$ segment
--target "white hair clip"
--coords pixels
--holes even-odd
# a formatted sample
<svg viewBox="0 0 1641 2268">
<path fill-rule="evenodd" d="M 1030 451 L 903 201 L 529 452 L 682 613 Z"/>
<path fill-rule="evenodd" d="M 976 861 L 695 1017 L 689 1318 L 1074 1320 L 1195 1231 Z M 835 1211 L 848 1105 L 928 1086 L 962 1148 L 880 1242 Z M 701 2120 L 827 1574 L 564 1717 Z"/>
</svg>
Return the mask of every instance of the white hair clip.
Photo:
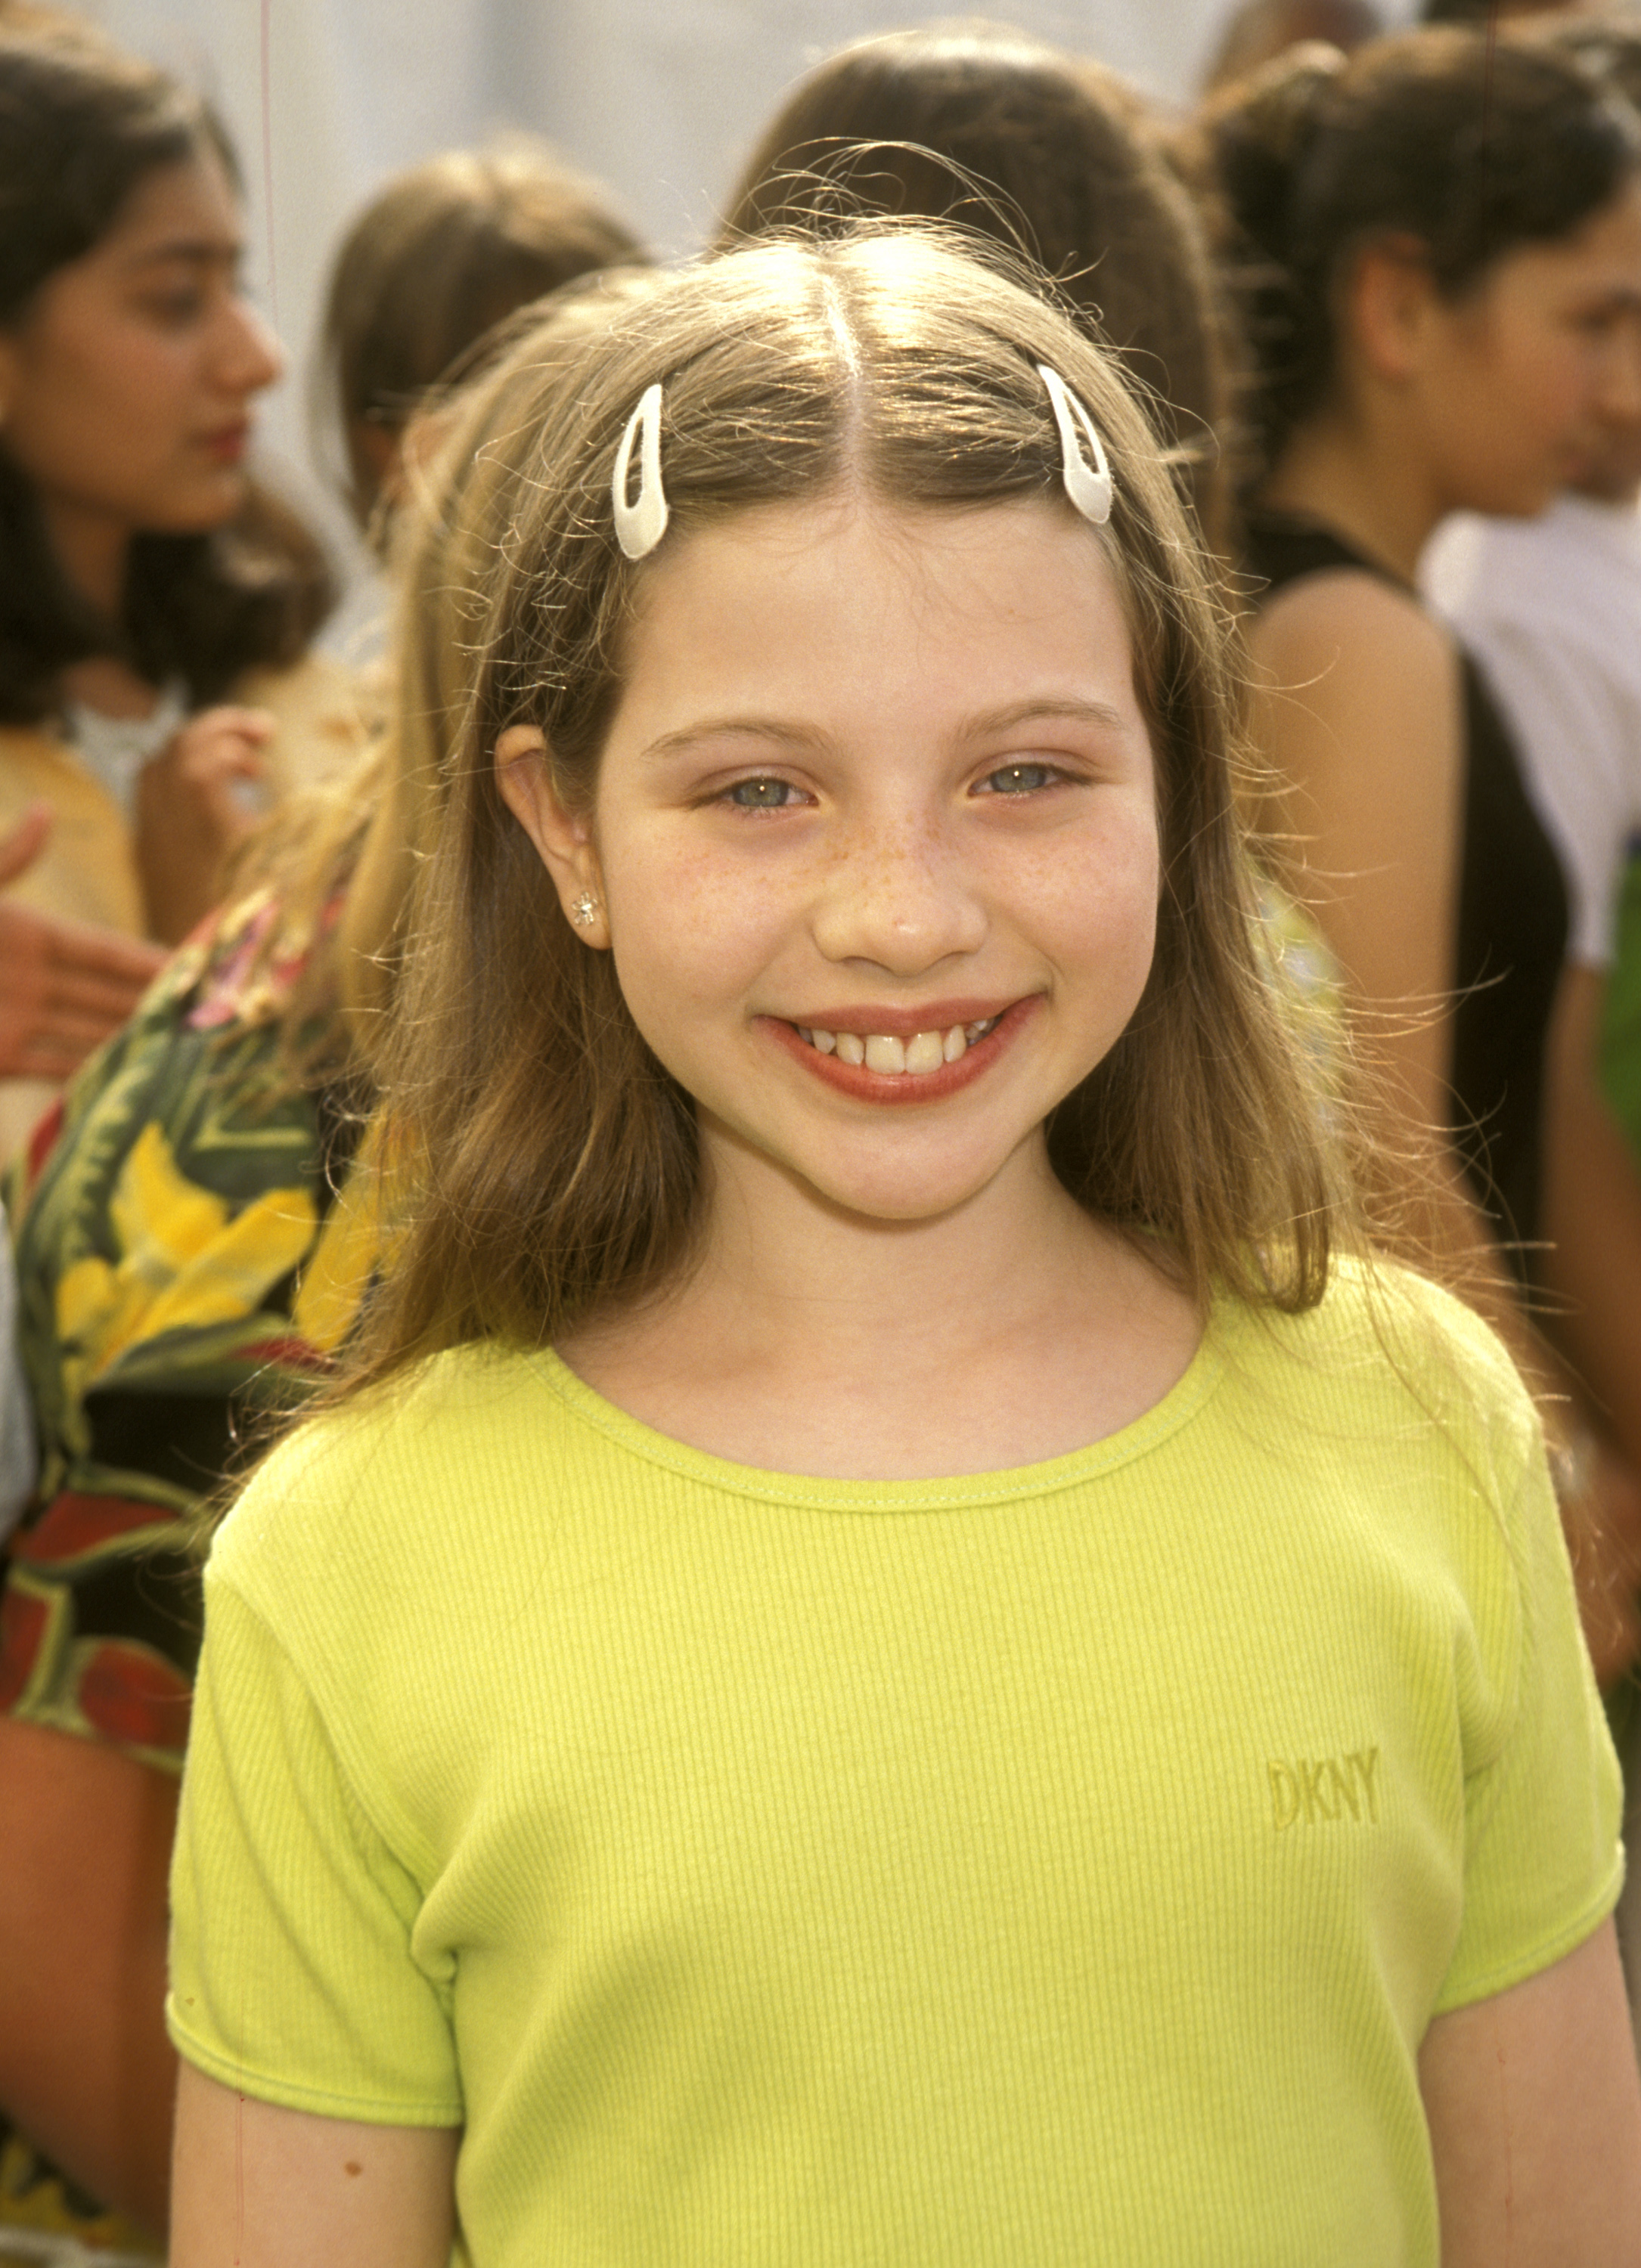
<svg viewBox="0 0 1641 2268">
<path fill-rule="evenodd" d="M 1047 391 L 1061 440 L 1063 484 L 1068 499 L 1078 512 L 1091 524 L 1102 525 L 1108 520 L 1112 506 L 1112 480 L 1103 446 L 1088 410 L 1052 367 L 1040 364 L 1036 366 Z M 1078 441 L 1078 428 L 1092 453 L 1094 468 L 1090 469 Z"/>
<path fill-rule="evenodd" d="M 662 480 L 660 446 L 660 418 L 663 388 L 659 382 L 645 390 L 624 431 L 616 456 L 612 482 L 612 500 L 616 534 L 622 551 L 630 560 L 642 560 L 656 547 L 668 527 L 669 511 Z M 635 437 L 639 440 L 639 478 L 636 500 L 628 501 L 628 481 Z"/>
</svg>

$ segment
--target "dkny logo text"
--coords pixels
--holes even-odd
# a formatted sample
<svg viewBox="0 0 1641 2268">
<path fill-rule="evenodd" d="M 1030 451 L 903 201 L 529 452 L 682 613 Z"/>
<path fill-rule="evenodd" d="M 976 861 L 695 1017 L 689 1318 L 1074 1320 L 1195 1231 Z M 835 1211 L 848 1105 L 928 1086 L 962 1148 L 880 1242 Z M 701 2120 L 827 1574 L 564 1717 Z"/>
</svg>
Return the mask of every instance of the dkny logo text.
<svg viewBox="0 0 1641 2268">
<path fill-rule="evenodd" d="M 1334 1757 L 1272 1761 L 1268 1764 L 1274 1828 L 1279 1832 L 1301 1824 L 1308 1826 L 1343 1820 L 1377 1823 L 1380 1813 L 1377 1776 L 1380 1752 L 1377 1747 Z"/>
</svg>

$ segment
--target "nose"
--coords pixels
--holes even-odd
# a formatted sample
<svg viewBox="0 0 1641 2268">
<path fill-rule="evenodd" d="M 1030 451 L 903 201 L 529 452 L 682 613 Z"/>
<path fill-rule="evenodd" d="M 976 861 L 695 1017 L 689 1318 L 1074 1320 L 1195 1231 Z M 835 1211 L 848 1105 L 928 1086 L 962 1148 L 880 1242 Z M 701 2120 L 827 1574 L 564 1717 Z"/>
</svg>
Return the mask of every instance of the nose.
<svg viewBox="0 0 1641 2268">
<path fill-rule="evenodd" d="M 950 958 L 974 953 L 988 927 L 984 905 L 944 832 L 933 821 L 908 815 L 858 828 L 832 847 L 811 924 L 820 953 L 832 962 L 865 962 L 897 976 L 918 976 Z"/>
<path fill-rule="evenodd" d="M 225 390 L 246 398 L 270 387 L 283 373 L 285 358 L 281 346 L 252 306 L 236 294 L 225 304 L 218 344 L 217 372 Z"/>
</svg>

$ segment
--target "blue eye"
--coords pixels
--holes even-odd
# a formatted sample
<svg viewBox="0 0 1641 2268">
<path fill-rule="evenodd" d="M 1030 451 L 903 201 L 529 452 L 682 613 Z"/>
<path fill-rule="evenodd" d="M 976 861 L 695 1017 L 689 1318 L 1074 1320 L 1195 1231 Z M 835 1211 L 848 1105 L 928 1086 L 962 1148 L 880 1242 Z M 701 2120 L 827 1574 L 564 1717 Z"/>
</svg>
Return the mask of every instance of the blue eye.
<svg viewBox="0 0 1641 2268">
<path fill-rule="evenodd" d="M 787 781 L 772 778 L 751 778 L 738 783 L 728 792 L 726 799 L 736 807 L 748 810 L 769 810 L 787 807 L 789 799 L 795 799 L 796 792 Z"/>
<path fill-rule="evenodd" d="M 1021 762 L 1004 766 L 987 776 L 979 784 L 979 792 L 1002 795 L 1024 795 L 1038 792 L 1057 783 L 1062 776 L 1053 766 L 1039 762 Z"/>
</svg>

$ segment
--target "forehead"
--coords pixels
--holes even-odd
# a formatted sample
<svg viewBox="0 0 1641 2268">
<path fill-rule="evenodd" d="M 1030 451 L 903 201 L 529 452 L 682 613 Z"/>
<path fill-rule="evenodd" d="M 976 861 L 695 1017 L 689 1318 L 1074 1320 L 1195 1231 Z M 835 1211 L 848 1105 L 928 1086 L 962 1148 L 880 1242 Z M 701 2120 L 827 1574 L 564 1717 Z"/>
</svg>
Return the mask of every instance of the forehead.
<svg viewBox="0 0 1641 2268">
<path fill-rule="evenodd" d="M 917 689 L 927 712 L 958 714 L 966 702 L 1017 684 L 1021 695 L 1051 682 L 1133 702 L 1130 629 L 1100 538 L 1062 502 L 1028 499 L 959 510 L 902 506 L 854 494 L 751 508 L 665 544 L 641 572 L 625 654 L 625 702 L 652 711 L 697 702 L 715 686 L 737 698 L 784 699 L 821 712 L 857 711 L 869 699 Z"/>
<path fill-rule="evenodd" d="M 205 259 L 237 257 L 241 247 L 241 226 L 238 196 L 219 158 L 208 148 L 184 160 L 156 167 L 140 178 L 119 210 L 108 231 L 86 258 L 109 267 L 128 268 L 148 260 L 172 256 Z"/>
<path fill-rule="evenodd" d="M 1632 177 L 1618 195 L 1565 236 L 1549 243 L 1521 245 L 1498 262 L 1497 277 L 1505 293 L 1547 298 L 1577 296 L 1601 297 L 1641 309 L 1641 178 Z"/>
</svg>

